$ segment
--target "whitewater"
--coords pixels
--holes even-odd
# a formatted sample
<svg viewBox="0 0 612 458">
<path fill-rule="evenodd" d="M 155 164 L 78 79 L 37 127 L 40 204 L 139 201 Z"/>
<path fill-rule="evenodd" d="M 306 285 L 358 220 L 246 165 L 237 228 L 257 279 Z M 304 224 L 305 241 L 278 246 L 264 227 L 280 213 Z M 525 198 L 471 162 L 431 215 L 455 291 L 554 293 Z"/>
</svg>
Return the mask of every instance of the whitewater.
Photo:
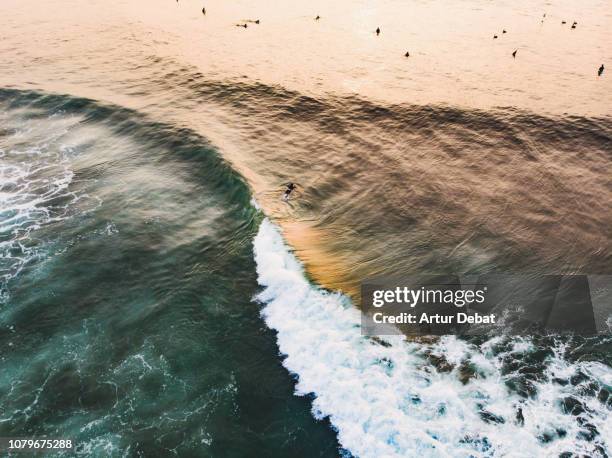
<svg viewBox="0 0 612 458">
<path fill-rule="evenodd" d="M 431 343 L 418 343 L 396 335 L 372 340 L 360 333 L 360 312 L 345 295 L 328 291 L 309 282 L 303 267 L 285 243 L 278 226 L 265 217 L 253 242 L 259 284 L 264 288 L 256 298 L 263 306 L 261 313 L 268 326 L 277 332 L 277 342 L 286 369 L 297 378 L 296 396 L 313 395 L 312 416 L 320 420 L 328 416 L 338 435 L 340 444 L 352 455 L 360 457 L 478 457 L 501 456 L 516 457 L 589 455 L 604 457 L 612 440 L 611 404 L 607 394 L 612 386 L 612 369 L 598 362 L 569 362 L 565 356 L 567 348 L 562 340 L 556 340 L 550 354 L 542 364 L 545 368 L 541 377 L 533 382 L 533 395 L 524 397 L 508 389 L 507 384 L 519 375 L 515 370 L 508 370 L 508 361 L 519 360 L 538 350 L 530 338 L 495 337 L 478 346 L 449 335 Z M 525 423 L 522 427 L 515 419 L 518 406 L 524 411 Z M 464 377 L 466 367 L 471 368 L 472 377 Z M 431 360 L 444 362 L 436 367 Z"/>
</svg>

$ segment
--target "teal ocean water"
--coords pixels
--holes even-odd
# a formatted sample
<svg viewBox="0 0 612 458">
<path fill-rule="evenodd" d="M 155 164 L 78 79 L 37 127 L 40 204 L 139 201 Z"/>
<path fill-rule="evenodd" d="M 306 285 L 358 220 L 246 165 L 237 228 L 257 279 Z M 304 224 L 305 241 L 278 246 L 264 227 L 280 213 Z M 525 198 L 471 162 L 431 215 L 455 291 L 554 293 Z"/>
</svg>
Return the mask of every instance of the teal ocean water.
<svg viewBox="0 0 612 458">
<path fill-rule="evenodd" d="M 612 453 L 612 339 L 608 336 L 586 339 L 567 336 L 405 339 L 395 336 L 371 340 L 361 335 L 358 289 L 361 280 L 377 275 L 509 273 L 612 274 L 612 107 L 609 51 L 612 17 L 609 2 L 533 1 L 355 1 L 284 3 L 208 0 L 205 16 L 196 0 L 50 0 L 40 2 L 0 1 L 0 395 L 0 437 L 66 437 L 76 442 L 75 450 L 46 456 L 123 457 L 521 457 L 609 457 Z M 287 203 L 280 198 L 288 180 L 299 186 Z"/>
<path fill-rule="evenodd" d="M 611 431 L 609 417 L 612 406 L 609 338 L 497 338 L 462 340 L 451 336 L 420 343 L 397 337 L 371 340 L 360 335 L 359 313 L 349 297 L 322 289 L 312 282 L 282 237 L 281 229 L 262 214 L 245 181 L 233 171 L 206 139 L 190 130 L 153 122 L 135 111 L 75 97 L 4 89 L 0 94 L 3 130 L 0 138 L 2 217 L 2 274 L 0 410 L 0 434 L 15 437 L 67 437 L 76 442 L 75 454 L 85 456 L 396 456 L 537 456 L 607 455 Z M 525 412 L 525 426 L 514 421 L 518 406 Z M 514 454 L 514 441 L 520 440 L 525 453 Z"/>
<path fill-rule="evenodd" d="M 2 132 L 0 138 L 2 208 L 2 306 L 0 310 L 1 370 L 0 379 L 0 435 L 19 437 L 57 436 L 75 439 L 77 453 L 86 456 L 336 456 L 338 443 L 328 421 L 315 421 L 310 412 L 310 399 L 292 396 L 295 382 L 281 365 L 273 333 L 265 325 L 252 298 L 258 288 L 251 244 L 261 217 L 251 204 L 247 186 L 224 162 L 208 142 L 192 132 L 154 123 L 134 112 L 81 99 L 28 92 L 1 91 Z"/>
</svg>

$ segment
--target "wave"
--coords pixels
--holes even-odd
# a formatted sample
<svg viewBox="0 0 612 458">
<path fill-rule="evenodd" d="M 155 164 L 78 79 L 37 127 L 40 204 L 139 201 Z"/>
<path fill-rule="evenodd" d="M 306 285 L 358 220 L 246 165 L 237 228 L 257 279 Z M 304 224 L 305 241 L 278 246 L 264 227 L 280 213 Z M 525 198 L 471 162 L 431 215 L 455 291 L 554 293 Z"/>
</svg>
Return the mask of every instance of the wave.
<svg viewBox="0 0 612 458">
<path fill-rule="evenodd" d="M 577 455 L 606 456 L 612 437 L 612 424 L 609 417 L 612 410 L 612 368 L 598 362 L 573 362 L 567 358 L 568 347 L 562 339 L 555 339 L 548 351 L 542 351 L 540 344 L 529 338 L 493 338 L 478 345 L 449 336 L 430 343 L 408 341 L 401 337 L 367 338 L 361 335 L 359 313 L 346 296 L 329 292 L 309 283 L 299 262 L 285 245 L 278 227 L 265 218 L 253 243 L 259 283 L 264 289 L 256 298 L 263 304 L 262 315 L 269 327 L 275 330 L 284 366 L 297 377 L 296 394 L 301 396 L 313 394 L 313 415 L 318 419 L 328 418 L 337 430 L 340 444 L 354 455 L 362 457 L 443 456 L 566 456 Z M 517 424 L 516 415 L 519 405 L 524 413 L 525 425 Z M 532 378 L 533 365 L 543 367 L 542 372 Z"/>
<path fill-rule="evenodd" d="M 102 205 L 102 194 L 96 191 L 107 181 L 112 179 L 132 169 L 160 182 L 164 177 L 152 177 L 161 170 L 181 169 L 188 163 L 196 164 L 185 177 L 189 185 L 203 181 L 217 187 L 211 199 L 227 194 L 237 199 L 246 219 L 245 224 L 250 224 L 249 189 L 244 181 L 216 152 L 207 139 L 188 129 L 154 122 L 144 114 L 126 108 L 68 95 L 6 89 L 0 89 L 0 229 L 0 304 L 7 303 L 11 297 L 11 284 L 26 268 L 50 257 L 59 239 L 73 230 L 78 234 L 79 221 L 65 235 L 52 230 L 58 223 L 91 214 Z M 117 182 L 117 191 L 122 190 L 123 182 Z M 154 168 L 150 165 L 157 160 L 161 162 Z M 112 224 L 108 222 L 108 230 L 113 230 Z M 127 165 L 116 167 L 122 161 Z"/>
<path fill-rule="evenodd" d="M 570 354 L 575 347 L 558 338 L 544 343 L 528 338 L 497 338 L 476 344 L 450 336 L 428 343 L 409 341 L 396 336 L 372 340 L 361 335 L 359 311 L 346 296 L 324 290 L 309 282 L 302 266 L 284 242 L 280 230 L 267 219 L 262 220 L 253 244 L 258 280 L 263 289 L 256 299 L 263 304 L 262 315 L 267 325 L 277 332 L 277 342 L 286 368 L 297 377 L 296 395 L 313 395 L 312 412 L 316 419 L 328 418 L 337 431 L 339 443 L 355 456 L 530 456 L 570 454 L 605 456 L 612 440 L 610 416 L 612 409 L 612 369 L 601 362 L 577 360 Z M 46 125 L 55 119 L 68 124 L 82 120 L 139 144 L 140 157 L 133 156 L 132 144 L 113 143 L 113 149 L 102 144 L 109 168 L 108 177 L 125 172 L 134 183 L 129 194 L 139 196 L 130 219 L 154 220 L 140 210 L 151 196 L 134 192 L 146 188 L 151 176 L 154 183 L 167 184 L 162 176 L 129 174 L 133 168 L 144 172 L 151 163 L 176 185 L 176 171 L 185 170 L 176 192 L 181 199 L 193 207 L 193 194 L 182 196 L 191 183 L 211 186 L 211 191 L 197 189 L 198 198 L 210 199 L 206 206 L 208 214 L 223 214 L 215 209 L 227 207 L 224 198 L 231 200 L 232 218 L 224 217 L 209 225 L 201 223 L 188 226 L 172 211 L 164 235 L 190 227 L 189 234 L 181 233 L 185 244 L 202 237 L 202 227 L 210 230 L 210 243 L 198 252 L 198 262 L 210 251 L 211 263 L 236 249 L 231 242 L 238 238 L 249 243 L 256 220 L 247 185 L 194 131 L 150 122 L 134 111 L 102 105 L 94 101 L 69 97 L 0 90 L 0 101 L 8 100 L 9 109 L 26 106 L 41 111 Z M 44 186 L 36 189 L 38 168 L 22 169 L 30 163 L 16 159 L 2 172 L 7 184 L 3 198 L 30 219 L 26 226 L 35 229 L 57 218 L 71 215 L 79 198 L 88 196 L 74 193 L 74 169 L 70 162 L 76 151 L 62 149 L 62 141 L 41 143 L 42 147 L 30 150 L 20 148 L 16 129 L 8 132 L 15 147 L 5 148 L 3 159 L 28 154 L 54 164 Z M 80 170 L 81 178 L 96 177 L 101 173 L 97 163 Z M 162 275 L 164 289 L 170 289 L 177 276 L 175 268 Z M 376 109 L 367 120 L 393 119 Z M 515 423 L 518 406 L 525 412 L 525 426 Z M 214 271 L 224 276 L 228 267 L 224 264 Z M 9 200 L 11 189 L 24 201 Z M 314 104 L 313 120 L 321 114 Z M 61 139 L 66 132 L 53 126 Z M 109 185 L 109 192 L 126 191 Z M 105 207 L 122 198 L 107 200 Z M 113 207 L 108 213 L 116 215 L 119 209 Z M 62 196 L 60 207 L 54 198 Z M 70 113 L 82 116 L 75 121 Z"/>
</svg>

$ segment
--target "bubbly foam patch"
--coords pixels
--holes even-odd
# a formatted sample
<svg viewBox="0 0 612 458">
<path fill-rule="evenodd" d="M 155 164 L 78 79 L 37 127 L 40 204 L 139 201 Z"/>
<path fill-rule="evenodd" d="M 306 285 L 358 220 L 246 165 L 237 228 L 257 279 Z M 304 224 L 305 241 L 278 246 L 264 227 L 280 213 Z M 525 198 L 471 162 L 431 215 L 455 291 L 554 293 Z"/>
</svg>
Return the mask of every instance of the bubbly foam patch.
<svg viewBox="0 0 612 458">
<path fill-rule="evenodd" d="M 328 292 L 309 283 L 300 264 L 284 243 L 278 228 L 265 218 L 253 242 L 259 283 L 264 289 L 256 298 L 263 304 L 262 314 L 268 326 L 276 331 L 284 366 L 298 378 L 296 395 L 314 394 L 313 414 L 318 420 L 327 416 L 337 430 L 340 444 L 354 455 L 361 457 L 426 457 L 511 456 L 516 457 L 557 456 L 564 451 L 602 457 L 612 441 L 610 391 L 612 387 L 612 368 L 600 363 L 569 363 L 564 357 L 566 349 L 562 342 L 555 342 L 554 351 L 535 365 L 542 369 L 537 377 L 530 377 L 526 370 L 538 371 L 528 363 L 539 348 L 528 338 L 494 338 L 479 347 L 451 336 L 427 344 L 410 341 L 398 336 L 370 339 L 361 335 L 359 312 L 344 295 Z M 523 412 L 524 426 L 516 419 L 519 406 Z M 531 390 L 531 395 L 519 395 L 521 386 Z"/>
<path fill-rule="evenodd" d="M 8 282 L 20 272 L 29 262 L 44 257 L 44 251 L 35 236 L 36 231 L 46 225 L 69 217 L 75 209 L 75 203 L 86 196 L 73 192 L 70 187 L 74 177 L 71 162 L 75 154 L 75 148 L 62 142 L 69 130 L 79 122 L 78 118 L 56 114 L 45 117 L 30 117 L 32 113 L 16 111 L 0 112 L 0 117 L 3 127 L 0 137 L 0 304 L 8 299 Z"/>
</svg>

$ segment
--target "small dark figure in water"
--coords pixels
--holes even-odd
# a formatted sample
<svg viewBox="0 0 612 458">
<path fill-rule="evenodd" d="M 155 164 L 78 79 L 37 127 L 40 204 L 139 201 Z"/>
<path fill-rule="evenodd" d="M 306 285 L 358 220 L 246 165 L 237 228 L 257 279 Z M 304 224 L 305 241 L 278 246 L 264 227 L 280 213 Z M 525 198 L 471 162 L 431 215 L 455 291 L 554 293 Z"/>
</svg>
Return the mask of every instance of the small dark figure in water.
<svg viewBox="0 0 612 458">
<path fill-rule="evenodd" d="M 563 24 L 566 24 L 566 21 L 564 20 L 563 19 L 561 23 Z"/>
<path fill-rule="evenodd" d="M 377 27 L 376 32 L 377 35 L 381 34 L 379 33 L 381 32 L 379 27 Z"/>
<path fill-rule="evenodd" d="M 291 193 L 295 190 L 297 186 L 294 183 L 290 182 L 286 184 L 286 189 L 281 200 L 286 201 L 288 200 Z"/>
<path fill-rule="evenodd" d="M 604 66 L 603 64 L 599 67 L 598 72 L 598 76 L 601 76 L 604 70 Z"/>
<path fill-rule="evenodd" d="M 405 53 L 405 57 L 410 57 L 410 55 L 408 51 Z"/>
<path fill-rule="evenodd" d="M 522 408 L 520 406 L 517 411 L 516 418 L 517 423 L 519 426 L 523 426 L 525 421 L 523 414 Z"/>
<path fill-rule="evenodd" d="M 248 26 L 246 23 L 244 24 L 236 24 L 236 27 L 242 27 L 247 28 Z"/>
<path fill-rule="evenodd" d="M 498 37 L 499 36 L 495 35 L 494 34 L 493 39 L 497 39 Z"/>
<path fill-rule="evenodd" d="M 517 57 L 516 56 L 517 50 L 515 50 L 512 54 L 513 58 Z"/>
<path fill-rule="evenodd" d="M 258 19 L 259 20 L 255 20 L 255 24 L 260 24 L 260 20 Z"/>
<path fill-rule="evenodd" d="M 504 28 L 502 32 L 504 34 L 506 34 L 507 32 Z"/>
<path fill-rule="evenodd" d="M 315 19 L 315 20 L 319 21 L 317 20 L 320 20 L 320 16 L 318 14 Z"/>
<path fill-rule="evenodd" d="M 204 6 L 202 9 L 202 14 L 205 15 L 206 15 L 206 10 Z"/>
<path fill-rule="evenodd" d="M 578 22 L 574 21 L 571 27 L 573 29 L 575 29 L 577 25 L 577 23 Z"/>
</svg>

